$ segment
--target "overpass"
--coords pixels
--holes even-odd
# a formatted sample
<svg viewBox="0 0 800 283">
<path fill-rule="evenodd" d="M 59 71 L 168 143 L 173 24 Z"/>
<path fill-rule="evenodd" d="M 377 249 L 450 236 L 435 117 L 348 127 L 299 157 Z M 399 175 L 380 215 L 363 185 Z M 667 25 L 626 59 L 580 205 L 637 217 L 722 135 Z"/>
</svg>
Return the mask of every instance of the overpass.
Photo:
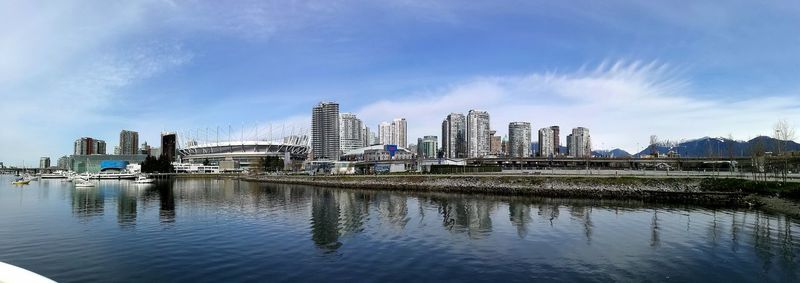
<svg viewBox="0 0 800 283">
<path fill-rule="evenodd" d="M 584 169 L 588 168 L 599 169 L 629 169 L 633 170 L 646 169 L 675 170 L 711 170 L 728 169 L 732 167 L 741 168 L 750 167 L 752 160 L 746 157 L 740 157 L 731 159 L 725 158 L 590 158 L 586 159 L 580 158 L 549 158 L 528 157 L 524 158 L 469 158 L 464 160 L 467 165 L 500 166 L 505 170 L 538 169 L 548 168 L 557 169 Z M 402 163 L 415 166 L 419 160 L 413 159 L 398 160 L 362 161 L 356 162 L 356 167 L 362 168 L 371 166 L 377 163 Z"/>
</svg>

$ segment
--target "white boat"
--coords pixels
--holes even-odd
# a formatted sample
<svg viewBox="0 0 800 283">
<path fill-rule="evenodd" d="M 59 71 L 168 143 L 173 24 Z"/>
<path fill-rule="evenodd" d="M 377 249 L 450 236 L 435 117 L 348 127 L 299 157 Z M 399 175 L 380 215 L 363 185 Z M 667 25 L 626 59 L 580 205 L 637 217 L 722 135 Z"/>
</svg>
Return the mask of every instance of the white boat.
<svg viewBox="0 0 800 283">
<path fill-rule="evenodd" d="M 7 282 L 14 283 L 18 282 L 35 283 L 55 283 L 55 281 L 25 269 L 12 265 L 6 263 L 0 262 L 0 282 Z"/>
<path fill-rule="evenodd" d="M 75 187 L 94 187 L 96 186 L 95 183 L 91 182 L 87 180 L 80 179 L 76 179 L 74 183 L 75 183 Z"/>
<path fill-rule="evenodd" d="M 129 180 L 135 179 L 138 177 L 134 174 L 130 173 L 110 173 L 102 172 L 100 173 L 94 174 L 89 177 L 92 179 L 113 180 L 120 180 L 124 179 Z"/>
<path fill-rule="evenodd" d="M 134 183 L 141 184 L 150 184 L 155 182 L 155 180 L 143 175 L 140 175 L 134 182 Z"/>
<path fill-rule="evenodd" d="M 57 173 L 51 173 L 49 174 L 41 174 L 40 178 L 43 179 L 63 179 L 67 178 L 67 176 L 63 174 Z"/>
</svg>

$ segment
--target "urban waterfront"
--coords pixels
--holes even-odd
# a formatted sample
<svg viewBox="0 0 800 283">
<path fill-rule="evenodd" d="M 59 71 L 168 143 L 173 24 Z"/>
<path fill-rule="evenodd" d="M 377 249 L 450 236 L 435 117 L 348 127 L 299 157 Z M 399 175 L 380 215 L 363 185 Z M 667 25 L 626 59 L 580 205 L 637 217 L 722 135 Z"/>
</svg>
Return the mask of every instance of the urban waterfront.
<svg viewBox="0 0 800 283">
<path fill-rule="evenodd" d="M 538 280 L 569 282 L 606 282 L 610 281 L 653 282 L 673 281 L 796 282 L 800 276 L 800 222 L 781 215 L 772 215 L 756 210 L 715 209 L 692 206 L 647 204 L 633 201 L 601 201 L 343 189 L 252 183 L 228 179 L 180 179 L 143 186 L 124 181 L 103 181 L 95 188 L 74 188 L 72 184 L 58 180 L 37 180 L 26 186 L 9 185 L 13 176 L 0 176 L 0 260 L 37 272 L 59 282 L 265 282 L 424 282 L 457 281 L 526 282 Z"/>
</svg>

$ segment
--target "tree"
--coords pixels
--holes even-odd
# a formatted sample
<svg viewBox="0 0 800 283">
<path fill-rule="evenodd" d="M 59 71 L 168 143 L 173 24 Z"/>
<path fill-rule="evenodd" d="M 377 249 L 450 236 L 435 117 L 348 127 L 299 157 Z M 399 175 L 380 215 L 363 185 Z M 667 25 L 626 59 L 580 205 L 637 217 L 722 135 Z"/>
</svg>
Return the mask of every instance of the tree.
<svg viewBox="0 0 800 283">
<path fill-rule="evenodd" d="M 158 158 L 151 156 L 146 157 L 145 161 L 140 164 L 142 172 L 147 173 L 170 173 L 174 172 L 174 168 L 169 159 L 164 154 Z"/>
<path fill-rule="evenodd" d="M 788 157 L 781 156 L 787 149 L 789 142 L 795 139 L 796 135 L 796 130 L 795 126 L 791 124 L 785 119 L 781 119 L 774 125 L 774 129 L 776 142 L 776 156 L 784 161 L 778 163 L 782 166 L 778 169 L 780 173 L 784 183 L 787 181 L 788 165 Z"/>
<path fill-rule="evenodd" d="M 259 168 L 262 169 L 267 172 L 272 171 L 279 171 L 283 169 L 284 167 L 284 163 L 282 159 L 280 157 L 276 156 L 266 156 L 268 157 L 264 157 L 260 158 L 259 163 Z"/>
</svg>

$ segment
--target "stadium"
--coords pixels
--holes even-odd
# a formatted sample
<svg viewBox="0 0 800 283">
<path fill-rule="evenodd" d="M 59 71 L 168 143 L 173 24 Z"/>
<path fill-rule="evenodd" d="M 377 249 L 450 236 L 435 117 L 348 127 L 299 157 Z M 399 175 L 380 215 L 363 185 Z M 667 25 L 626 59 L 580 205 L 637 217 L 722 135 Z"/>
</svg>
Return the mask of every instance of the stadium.
<svg viewBox="0 0 800 283">
<path fill-rule="evenodd" d="M 178 151 L 181 163 L 204 164 L 219 166 L 222 171 L 234 169 L 241 170 L 255 169 L 264 157 L 277 157 L 284 161 L 284 170 L 300 170 L 309 153 L 310 149 L 307 135 L 290 135 L 278 140 L 266 140 L 257 136 L 250 140 L 244 139 L 238 141 L 198 142 L 194 139 L 188 139 Z"/>
</svg>

